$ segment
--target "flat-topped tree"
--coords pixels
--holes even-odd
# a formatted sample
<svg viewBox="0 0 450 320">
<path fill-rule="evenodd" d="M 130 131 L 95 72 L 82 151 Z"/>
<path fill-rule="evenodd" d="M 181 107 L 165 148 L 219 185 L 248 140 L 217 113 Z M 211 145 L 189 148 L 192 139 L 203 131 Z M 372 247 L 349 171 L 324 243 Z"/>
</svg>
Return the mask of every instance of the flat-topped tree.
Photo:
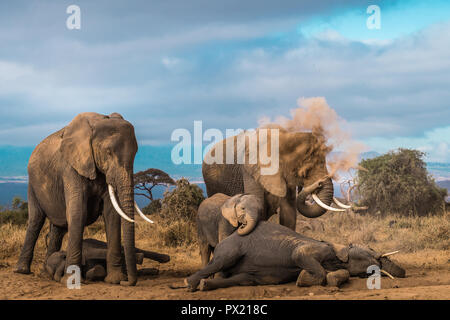
<svg viewBox="0 0 450 320">
<path fill-rule="evenodd" d="M 150 201 L 154 201 L 152 191 L 155 186 L 159 185 L 163 185 L 167 186 L 171 185 L 175 185 L 175 181 L 165 172 L 159 169 L 154 168 L 150 168 L 144 171 L 140 171 L 134 174 L 134 178 L 135 188 L 136 189 L 143 192 L 135 192 L 135 195 L 141 195 L 147 197 Z"/>
</svg>

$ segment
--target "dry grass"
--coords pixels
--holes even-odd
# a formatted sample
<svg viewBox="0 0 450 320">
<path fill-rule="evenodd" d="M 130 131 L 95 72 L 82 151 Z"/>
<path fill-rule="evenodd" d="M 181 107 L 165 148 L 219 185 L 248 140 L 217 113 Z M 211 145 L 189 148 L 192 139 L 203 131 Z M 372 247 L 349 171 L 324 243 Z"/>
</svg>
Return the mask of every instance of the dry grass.
<svg viewBox="0 0 450 320">
<path fill-rule="evenodd" d="M 318 219 L 309 219 L 299 216 L 297 227 L 297 231 L 308 236 L 321 240 L 343 244 L 358 243 L 367 245 L 380 252 L 384 252 L 401 249 L 401 253 L 395 257 L 400 262 L 419 267 L 448 264 L 450 257 L 450 211 L 445 214 L 425 217 L 408 217 L 392 215 L 388 217 L 379 217 L 367 216 L 351 213 L 328 213 Z M 151 215 L 156 224 L 148 224 L 137 218 L 136 231 L 136 243 L 138 247 L 170 254 L 175 262 L 181 265 L 191 266 L 199 263 L 196 233 L 196 227 L 193 222 L 181 220 L 177 221 L 166 219 L 157 215 Z M 25 237 L 25 226 L 19 226 L 9 223 L 0 225 L 0 264 L 14 261 L 19 253 Z M 101 240 L 105 240 L 103 220 L 97 222 L 85 229 L 84 237 L 95 238 Z M 36 246 L 35 261 L 42 261 L 45 251 L 45 234 L 49 231 L 46 223 Z M 67 244 L 65 239 L 63 247 Z"/>
<path fill-rule="evenodd" d="M 312 222 L 300 216 L 297 231 L 314 238 L 337 243 L 359 243 L 373 246 L 374 249 L 380 250 L 399 249 L 405 252 L 415 252 L 425 249 L 448 250 L 450 245 L 450 211 L 445 214 L 422 217 L 409 217 L 393 215 L 382 217 L 366 216 L 353 213 L 328 213 Z M 308 228 L 308 223 L 312 226 Z M 303 226 L 303 230 L 298 229 Z"/>
</svg>

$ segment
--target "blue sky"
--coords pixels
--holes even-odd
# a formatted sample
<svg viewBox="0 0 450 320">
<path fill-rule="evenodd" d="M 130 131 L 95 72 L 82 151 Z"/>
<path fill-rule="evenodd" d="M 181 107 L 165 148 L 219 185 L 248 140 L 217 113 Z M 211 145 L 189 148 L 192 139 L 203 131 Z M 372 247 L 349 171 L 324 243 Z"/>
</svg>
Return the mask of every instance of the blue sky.
<svg viewBox="0 0 450 320">
<path fill-rule="evenodd" d="M 396 1 L 332 0 L 310 1 L 288 0 L 281 2 L 248 0 L 244 2 L 235 0 L 223 1 L 202 0 L 182 1 L 100 1 L 72 0 L 68 1 L 18 1 L 0 2 L 0 145 L 31 146 L 65 125 L 77 114 L 84 111 L 107 113 L 118 112 L 134 124 L 140 144 L 169 144 L 172 130 L 179 128 L 192 129 L 194 120 L 203 120 L 203 128 L 253 128 L 261 117 L 287 116 L 299 97 L 323 96 L 342 119 L 343 126 L 352 132 L 354 138 L 363 142 L 372 150 L 383 152 L 399 147 L 417 148 L 427 152 L 429 161 L 450 163 L 450 1 Z M 66 25 L 66 9 L 71 3 L 81 7 L 81 30 L 67 30 Z M 366 27 L 367 7 L 374 4 L 381 8 L 381 30 L 370 30 Z"/>
</svg>

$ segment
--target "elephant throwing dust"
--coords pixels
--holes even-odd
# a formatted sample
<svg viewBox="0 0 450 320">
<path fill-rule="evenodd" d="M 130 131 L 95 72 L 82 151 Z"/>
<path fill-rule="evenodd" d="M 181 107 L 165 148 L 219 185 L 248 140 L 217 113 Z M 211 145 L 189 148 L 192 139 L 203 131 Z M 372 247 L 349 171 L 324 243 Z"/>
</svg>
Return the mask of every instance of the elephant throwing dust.
<svg viewBox="0 0 450 320">
<path fill-rule="evenodd" d="M 304 216 L 312 218 L 320 216 L 328 210 L 335 211 L 346 211 L 342 208 L 334 208 L 330 206 L 333 199 L 333 184 L 326 167 L 326 156 L 330 150 L 321 137 L 313 133 L 299 132 L 289 132 L 279 127 L 279 167 L 277 173 L 269 175 L 262 174 L 263 165 L 260 160 L 251 163 L 250 140 L 260 142 L 259 129 L 252 133 L 244 132 L 219 142 L 206 154 L 202 166 L 203 176 L 209 197 L 217 193 L 221 193 L 231 196 L 238 194 L 251 194 L 257 196 L 263 203 L 264 207 L 262 219 L 266 220 L 280 209 L 280 224 L 295 230 L 297 209 Z M 299 192 L 306 188 L 312 189 L 312 197 L 316 203 L 310 204 L 305 197 L 311 192 Z M 235 151 L 233 156 L 227 156 L 228 149 Z M 268 134 L 267 145 L 272 141 L 272 135 Z M 266 144 L 261 144 L 258 148 L 265 148 Z M 239 162 L 239 156 L 244 157 Z M 249 141 L 243 144 L 242 141 Z"/>
</svg>

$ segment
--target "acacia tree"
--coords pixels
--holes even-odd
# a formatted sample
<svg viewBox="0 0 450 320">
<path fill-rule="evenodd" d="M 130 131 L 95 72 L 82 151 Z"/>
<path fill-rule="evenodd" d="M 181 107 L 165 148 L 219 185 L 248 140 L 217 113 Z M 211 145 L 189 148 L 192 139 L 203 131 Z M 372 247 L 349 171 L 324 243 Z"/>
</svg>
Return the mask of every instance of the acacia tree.
<svg viewBox="0 0 450 320">
<path fill-rule="evenodd" d="M 379 211 L 384 214 L 393 213 L 397 213 L 405 215 L 422 215 L 440 212 L 445 209 L 445 198 L 447 194 L 447 190 L 437 186 L 434 180 L 428 173 L 426 169 L 426 165 L 423 159 L 425 153 L 417 150 L 407 149 L 399 149 L 377 157 L 361 161 L 360 165 L 368 171 L 359 170 L 357 179 L 359 192 L 361 199 L 361 203 L 369 207 L 370 212 L 375 212 Z"/>
<path fill-rule="evenodd" d="M 152 202 L 154 200 L 152 192 L 153 188 L 159 185 L 163 185 L 167 186 L 171 185 L 175 185 L 175 181 L 165 172 L 159 169 L 154 168 L 150 168 L 144 171 L 137 172 L 134 176 L 135 189 L 139 191 L 134 194 L 144 196 Z"/>
</svg>

